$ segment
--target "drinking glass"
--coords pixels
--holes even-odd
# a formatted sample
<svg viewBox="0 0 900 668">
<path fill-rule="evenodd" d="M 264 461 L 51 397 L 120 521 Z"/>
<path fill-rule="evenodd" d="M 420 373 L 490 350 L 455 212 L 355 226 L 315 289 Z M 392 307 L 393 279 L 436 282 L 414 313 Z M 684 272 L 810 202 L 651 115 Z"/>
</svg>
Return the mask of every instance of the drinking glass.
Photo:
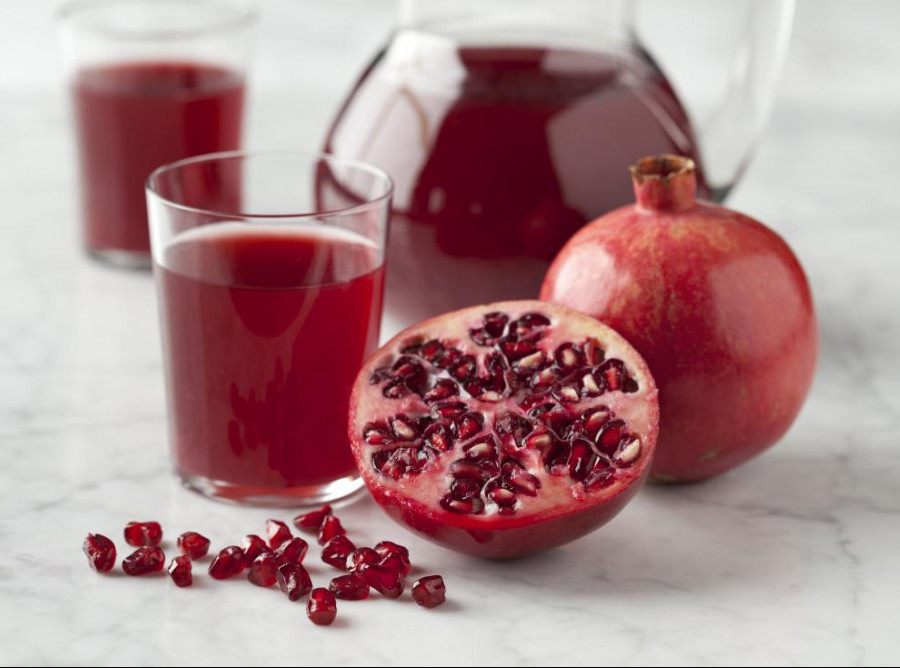
<svg viewBox="0 0 900 668">
<path fill-rule="evenodd" d="M 175 471 L 185 486 L 213 498 L 257 505 L 305 505 L 343 498 L 362 487 L 346 434 L 351 386 L 362 364 L 377 346 L 383 295 L 385 247 L 392 189 L 390 178 L 376 167 L 326 156 L 276 152 L 227 152 L 185 159 L 155 170 L 146 182 L 152 253 L 159 302 L 171 448 Z"/>
<path fill-rule="evenodd" d="M 222 0 L 88 0 L 66 4 L 60 12 L 60 35 L 64 63 L 72 97 L 80 167 L 83 242 L 90 256 L 117 266 L 149 267 L 150 249 L 143 184 L 150 172 L 159 166 L 188 156 L 240 148 L 247 62 L 255 14 L 248 6 Z"/>
</svg>

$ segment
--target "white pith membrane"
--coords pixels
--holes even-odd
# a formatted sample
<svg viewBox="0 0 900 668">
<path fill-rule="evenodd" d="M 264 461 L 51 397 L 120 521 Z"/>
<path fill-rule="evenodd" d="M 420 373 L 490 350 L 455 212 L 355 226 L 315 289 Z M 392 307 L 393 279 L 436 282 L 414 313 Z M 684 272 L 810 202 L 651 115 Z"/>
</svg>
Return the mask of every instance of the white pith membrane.
<svg viewBox="0 0 900 668">
<path fill-rule="evenodd" d="M 553 515 L 555 509 L 572 513 L 574 499 L 586 507 L 616 495 L 644 471 L 649 450 L 646 444 L 656 392 L 644 369 L 623 363 L 637 354 L 618 334 L 591 318 L 572 313 L 558 324 L 551 308 L 530 301 L 516 309 L 513 302 L 471 308 L 471 317 L 429 321 L 407 331 L 367 365 L 365 396 L 354 418 L 355 440 L 369 467 L 368 475 L 382 488 L 415 499 L 429 507 L 475 521 L 502 515 L 521 520 L 534 514 Z M 453 389 L 458 395 L 439 399 L 442 388 Z"/>
</svg>

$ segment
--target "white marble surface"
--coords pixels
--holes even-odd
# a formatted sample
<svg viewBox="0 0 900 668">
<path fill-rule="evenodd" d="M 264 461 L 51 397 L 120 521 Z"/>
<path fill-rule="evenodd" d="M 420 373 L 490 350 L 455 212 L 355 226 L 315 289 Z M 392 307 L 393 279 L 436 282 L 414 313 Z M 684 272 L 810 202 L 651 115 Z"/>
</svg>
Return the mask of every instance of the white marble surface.
<svg viewBox="0 0 900 668">
<path fill-rule="evenodd" d="M 646 488 L 614 523 L 573 545 L 517 563 L 485 563 L 446 552 L 409 536 L 366 500 L 341 511 L 346 524 L 359 539 L 392 538 L 409 544 L 416 561 L 446 577 L 452 603 L 432 612 L 385 599 L 344 605 L 335 628 L 317 629 L 279 594 L 235 583 L 204 583 L 182 592 L 163 579 L 101 578 L 87 569 L 79 544 L 88 530 L 119 538 L 126 519 L 157 518 L 171 534 L 199 529 L 220 543 L 260 528 L 269 512 L 216 505 L 180 489 L 168 475 L 159 351 L 152 285 L 147 275 L 112 272 L 86 261 L 77 249 L 71 145 L 47 31 L 51 2 L 2 3 L 0 13 L 0 436 L 0 665 L 101 664 L 508 665 L 581 664 L 646 665 L 880 665 L 900 660 L 900 349 L 900 274 L 897 259 L 900 242 L 900 80 L 899 3 L 801 3 L 794 41 L 770 132 L 731 204 L 769 222 L 789 239 L 810 273 L 821 321 L 822 355 L 812 396 L 793 429 L 775 450 L 731 474 L 702 485 L 672 489 Z M 377 43 L 391 12 L 390 2 L 299 3 L 264 1 L 266 35 L 252 113 L 251 145 L 313 147 L 347 80 Z"/>
</svg>

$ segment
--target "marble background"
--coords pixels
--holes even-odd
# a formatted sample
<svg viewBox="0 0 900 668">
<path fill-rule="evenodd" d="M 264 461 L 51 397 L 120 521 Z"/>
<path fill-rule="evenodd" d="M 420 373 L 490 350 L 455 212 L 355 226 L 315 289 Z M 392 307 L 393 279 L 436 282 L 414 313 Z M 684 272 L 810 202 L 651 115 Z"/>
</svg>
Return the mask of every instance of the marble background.
<svg viewBox="0 0 900 668">
<path fill-rule="evenodd" d="M 343 605 L 336 627 L 317 630 L 276 592 L 208 581 L 182 592 L 164 580 L 97 576 L 86 567 L 79 546 L 87 530 L 118 537 L 126 519 L 157 518 L 173 534 L 196 527 L 220 543 L 261 527 L 271 513 L 212 504 L 179 488 L 168 475 L 158 335 L 152 283 L 147 275 L 114 272 L 88 262 L 78 250 L 72 146 L 49 26 L 55 2 L 0 3 L 0 560 L 0 665 L 89 664 L 122 665 L 170 664 L 441 665 L 596 663 L 618 665 L 881 665 L 900 660 L 900 343 L 900 223 L 900 39 L 900 2 L 800 2 L 792 45 L 768 135 L 730 204 L 768 222 L 791 242 L 811 278 L 821 323 L 822 353 L 813 393 L 795 426 L 775 450 L 731 474 L 701 485 L 672 489 L 646 488 L 613 524 L 577 543 L 518 563 L 485 563 L 458 556 L 414 539 L 366 500 L 341 511 L 346 525 L 360 541 L 390 538 L 410 545 L 415 561 L 446 576 L 451 602 L 434 612 L 387 600 Z M 394 10 L 389 1 L 265 1 L 261 56 L 251 110 L 250 146 L 314 147 L 345 86 L 385 34 Z"/>
</svg>

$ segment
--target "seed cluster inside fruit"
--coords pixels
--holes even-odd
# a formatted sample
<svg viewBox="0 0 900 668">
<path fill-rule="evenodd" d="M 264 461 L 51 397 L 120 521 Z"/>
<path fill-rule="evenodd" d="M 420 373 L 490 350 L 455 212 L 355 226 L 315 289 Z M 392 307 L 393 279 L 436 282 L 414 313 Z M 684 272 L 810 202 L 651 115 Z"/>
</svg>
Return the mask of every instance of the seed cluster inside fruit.
<svg viewBox="0 0 900 668">
<path fill-rule="evenodd" d="M 468 341 L 411 338 L 403 343 L 400 353 L 372 372 L 368 382 L 379 387 L 385 399 L 394 400 L 404 409 L 363 427 L 362 438 L 371 449 L 370 466 L 382 476 L 398 479 L 428 471 L 438 460 L 449 456 L 449 480 L 439 504 L 448 511 L 461 514 L 516 514 L 524 497 L 537 497 L 542 484 L 535 474 L 534 460 L 550 475 L 566 479 L 590 492 L 613 485 L 618 471 L 631 467 L 641 454 L 641 438 L 602 401 L 611 392 L 634 393 L 641 387 L 622 359 L 608 357 L 596 338 L 549 343 L 551 320 L 537 311 L 514 318 L 503 312 L 485 313 L 481 324 L 468 330 Z"/>
</svg>

